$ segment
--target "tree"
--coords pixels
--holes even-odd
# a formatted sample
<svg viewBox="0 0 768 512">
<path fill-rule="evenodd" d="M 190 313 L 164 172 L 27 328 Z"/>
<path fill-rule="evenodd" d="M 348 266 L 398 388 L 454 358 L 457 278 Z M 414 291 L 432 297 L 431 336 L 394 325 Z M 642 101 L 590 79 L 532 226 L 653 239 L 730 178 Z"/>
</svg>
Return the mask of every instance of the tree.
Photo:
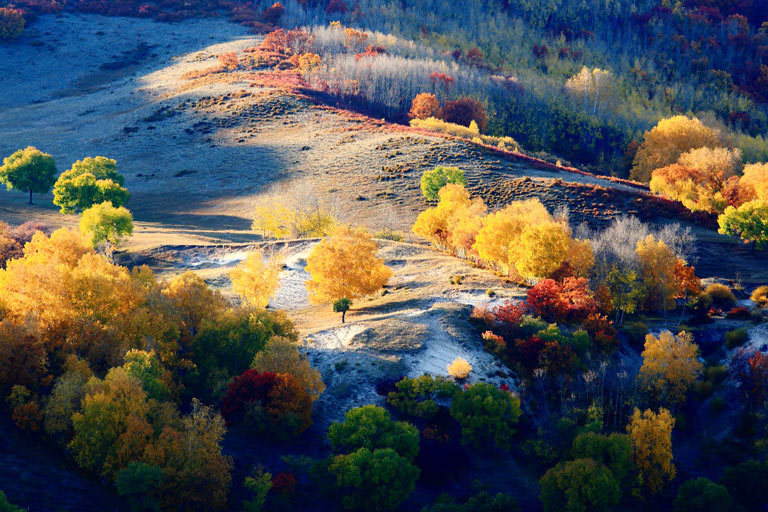
<svg viewBox="0 0 768 512">
<path fill-rule="evenodd" d="M 701 373 L 703 366 L 698 359 L 699 351 L 690 334 L 682 332 L 676 336 L 669 331 L 662 331 L 657 338 L 651 334 L 646 335 L 645 347 L 642 353 L 643 361 L 638 377 L 643 384 L 654 393 L 657 400 L 668 401 L 673 407 L 682 403 L 689 388 Z"/>
<path fill-rule="evenodd" d="M 636 408 L 626 429 L 632 440 L 634 464 L 638 473 L 639 483 L 645 487 L 652 493 L 660 492 L 666 483 L 674 479 L 676 471 L 673 461 L 671 436 L 675 421 L 669 411 L 662 408 L 657 414 L 649 409 L 642 413 Z"/>
<path fill-rule="evenodd" d="M 156 512 L 160 511 L 157 495 L 158 490 L 164 483 L 165 475 L 162 469 L 156 466 L 134 461 L 130 463 L 118 473 L 115 483 L 118 494 L 127 498 L 130 503 L 132 512 L 142 512 L 149 511 Z"/>
<path fill-rule="evenodd" d="M 544 511 L 557 511 L 564 510 L 574 512 L 585 512 L 594 510 L 605 511 L 619 502 L 620 494 L 620 488 L 611 471 L 605 466 L 589 458 L 580 458 L 572 461 L 561 463 L 547 471 L 541 478 L 541 492 L 540 499 L 544 506 Z"/>
<path fill-rule="evenodd" d="M 133 221 L 131 213 L 124 207 L 115 208 L 109 200 L 95 205 L 85 210 L 79 223 L 80 231 L 91 243 L 95 247 L 103 243 L 107 246 L 106 253 L 111 256 L 113 246 L 118 246 L 124 236 L 133 234 Z"/>
<path fill-rule="evenodd" d="M 611 302 L 617 313 L 617 320 L 619 325 L 623 324 L 624 314 L 634 314 L 644 293 L 642 282 L 638 279 L 637 272 L 629 269 L 621 270 L 618 266 L 614 266 L 608 274 L 606 281 L 606 285 L 609 291 Z"/>
<path fill-rule="evenodd" d="M 383 408 L 373 405 L 367 405 L 351 409 L 346 412 L 344 422 L 333 422 L 328 431 L 328 439 L 335 453 L 350 453 L 362 448 L 373 452 L 380 449 L 390 449 L 408 461 L 414 460 L 419 450 L 419 437 L 418 430 L 410 423 L 392 420 L 389 413 Z"/>
<path fill-rule="evenodd" d="M 471 199 L 464 185 L 449 183 L 440 188 L 438 194 L 439 200 L 437 206 L 426 210 L 419 215 L 412 229 L 414 233 L 425 238 L 440 248 L 456 248 L 471 249 L 475 236 L 482 222 L 481 216 L 485 211 L 485 206 L 481 199 Z"/>
<path fill-rule="evenodd" d="M 526 226 L 530 226 L 554 220 L 538 198 L 511 203 L 501 210 L 490 214 L 484 218 L 482 227 L 477 234 L 473 247 L 481 258 L 498 265 L 504 270 L 508 270 L 510 261 L 509 254 L 509 249 L 517 244 Z"/>
<path fill-rule="evenodd" d="M 444 377 L 436 377 L 426 374 L 416 378 L 404 378 L 395 385 L 396 390 L 389 393 L 387 397 L 387 403 L 403 414 L 419 418 L 430 419 L 439 412 L 440 407 L 436 401 L 438 399 L 447 399 L 452 397 L 461 390 L 456 383 Z"/>
<path fill-rule="evenodd" d="M 229 425 L 243 421 L 257 432 L 271 435 L 279 439 L 286 439 L 301 434 L 312 424 L 311 416 L 313 400 L 306 390 L 296 378 L 289 374 L 276 374 L 269 372 L 261 373 L 254 369 L 250 369 L 231 380 L 227 387 L 227 392 L 222 401 L 221 410 Z"/>
<path fill-rule="evenodd" d="M 716 484 L 707 478 L 700 477 L 685 482 L 680 487 L 674 502 L 674 512 L 727 512 L 733 510 L 733 501 L 727 490 L 724 486 Z"/>
<path fill-rule="evenodd" d="M 342 298 L 355 299 L 369 295 L 380 289 L 392 275 L 392 271 L 376 255 L 377 247 L 370 234 L 363 229 L 340 226 L 333 233 L 330 238 L 322 240 L 312 251 L 307 260 L 306 269 L 311 278 L 306 284 L 311 302 L 316 304 L 329 303 Z"/>
<path fill-rule="evenodd" d="M 5 512 L 24 512 L 24 510 L 12 504 L 8 501 L 7 497 L 4 492 L 0 490 L 0 511 Z"/>
<path fill-rule="evenodd" d="M 727 202 L 721 191 L 724 186 L 723 180 L 694 168 L 681 165 L 676 163 L 654 170 L 651 177 L 650 186 L 651 191 L 681 203 L 691 211 L 721 212 L 725 207 Z"/>
<path fill-rule="evenodd" d="M 458 184 L 466 187 L 467 182 L 463 171 L 456 167 L 450 167 L 438 166 L 431 170 L 428 170 L 423 173 L 421 179 L 421 190 L 424 197 L 428 200 L 437 200 L 439 191 L 448 183 Z"/>
<path fill-rule="evenodd" d="M 754 200 L 743 204 L 737 208 L 730 206 L 726 209 L 724 213 L 718 217 L 719 233 L 734 236 L 738 236 L 746 243 L 750 243 L 760 249 L 768 242 L 768 200 Z"/>
<path fill-rule="evenodd" d="M 376 511 L 393 509 L 400 505 L 414 490 L 420 471 L 411 461 L 390 448 L 372 450 L 362 447 L 352 453 L 336 455 L 332 460 L 329 466 L 330 473 L 335 476 L 335 482 L 339 495 L 343 496 L 342 501 L 344 508 L 351 510 Z"/>
<path fill-rule="evenodd" d="M 0 41 L 8 41 L 19 37 L 23 32 L 25 24 L 24 13 L 22 10 L 9 7 L 0 7 Z"/>
<path fill-rule="evenodd" d="M 54 199 L 53 203 L 60 207 L 62 213 L 72 213 L 85 210 L 96 204 L 102 203 L 106 201 L 111 202 L 114 207 L 121 207 L 129 198 L 128 190 L 123 187 L 124 179 L 117 171 L 115 160 L 104 157 L 99 156 L 91 158 L 86 158 L 73 164 L 71 169 L 61 174 L 53 187 Z"/>
<path fill-rule="evenodd" d="M 65 362 L 64 371 L 54 382 L 54 386 L 44 409 L 44 428 L 47 434 L 61 439 L 70 437 L 73 428 L 72 415 L 80 409 L 85 393 L 86 385 L 93 375 L 87 361 L 78 358 L 74 355 L 70 355 Z"/>
<path fill-rule="evenodd" d="M 652 129 L 645 133 L 643 142 L 635 155 L 630 175 L 635 180 L 648 183 L 654 170 L 675 163 L 682 154 L 690 150 L 706 146 L 715 147 L 719 145 L 720 133 L 716 130 L 708 127 L 696 118 L 689 118 L 685 116 L 674 116 L 670 118 L 663 119 Z"/>
<path fill-rule="evenodd" d="M 606 466 L 611 472 L 622 491 L 633 485 L 630 481 L 634 469 L 632 455 L 632 443 L 629 435 L 614 433 L 606 436 L 591 432 L 587 432 L 576 437 L 572 443 L 571 456 L 576 459 L 588 458 Z"/>
<path fill-rule="evenodd" d="M 469 97 L 465 97 L 452 101 L 447 101 L 444 106 L 443 111 L 443 119 L 448 122 L 465 126 L 469 126 L 473 120 L 478 126 L 480 133 L 486 132 L 487 126 L 487 115 L 484 106 L 478 101 Z"/>
<path fill-rule="evenodd" d="M 521 276 L 528 279 L 545 278 L 554 273 L 568 257 L 568 251 L 571 244 L 570 230 L 562 224 L 557 222 L 546 222 L 532 226 L 527 226 L 523 229 L 519 241 L 512 242 L 509 249 L 509 266 L 514 267 Z"/>
<path fill-rule="evenodd" d="M 252 493 L 252 499 L 243 501 L 243 510 L 246 512 L 263 512 L 268 494 L 273 486 L 271 473 L 264 471 L 263 467 L 253 468 L 250 475 L 245 478 L 244 487 Z"/>
<path fill-rule="evenodd" d="M 57 171 L 53 157 L 49 154 L 42 152 L 36 148 L 30 146 L 22 150 L 18 150 L 8 157 L 4 158 L 2 167 L 0 167 L 0 183 L 5 184 L 8 190 L 15 189 L 29 193 L 29 204 L 32 204 L 32 193 L 48 193 L 56 180 Z"/>
<path fill-rule="evenodd" d="M 345 323 L 345 317 L 346 313 L 350 308 L 352 304 L 352 301 L 346 298 L 342 298 L 337 300 L 333 302 L 333 311 L 337 313 L 342 313 L 342 324 Z"/>
<path fill-rule="evenodd" d="M 266 346 L 254 356 L 251 368 L 260 372 L 286 373 L 292 375 L 311 396 L 316 401 L 325 389 L 320 372 L 311 366 L 306 356 L 301 353 L 295 343 L 285 336 L 272 336 L 267 342 Z"/>
<path fill-rule="evenodd" d="M 230 276 L 233 291 L 241 297 L 248 306 L 262 308 L 267 306 L 270 298 L 274 296 L 279 284 L 279 275 L 282 265 L 280 261 L 274 258 L 272 262 L 266 263 L 263 253 L 257 249 L 250 251 L 244 261 L 231 271 Z"/>
<path fill-rule="evenodd" d="M 442 114 L 439 102 L 434 94 L 428 93 L 419 93 L 413 99 L 412 104 L 408 115 L 410 119 L 442 118 Z"/>
<path fill-rule="evenodd" d="M 768 201 L 768 162 L 761 164 L 749 164 L 744 167 L 743 174 L 739 181 L 740 188 L 746 189 L 743 193 L 748 200 L 756 199 Z"/>
<path fill-rule="evenodd" d="M 716 147 L 714 148 L 705 146 L 688 151 L 682 154 L 678 159 L 678 163 L 686 167 L 698 170 L 705 176 L 712 181 L 724 184 L 727 179 L 736 175 L 738 170 L 741 165 L 741 151 L 737 148 L 731 149 L 723 147 Z"/>
<path fill-rule="evenodd" d="M 260 233 L 265 238 L 273 238 L 277 239 L 291 237 L 299 238 L 310 237 L 321 237 L 329 235 L 336 226 L 338 222 L 334 214 L 325 206 L 318 201 L 316 197 L 300 191 L 290 191 L 289 193 L 268 195 L 259 199 L 254 209 L 254 218 L 251 229 Z"/>
<path fill-rule="evenodd" d="M 768 496 L 763 492 L 765 483 L 768 479 L 768 462 L 761 461 L 752 459 L 741 463 L 734 467 L 727 467 L 723 470 L 723 474 L 720 483 L 726 487 L 730 496 L 745 510 L 759 510 L 768 504 Z"/>
<path fill-rule="evenodd" d="M 451 414 L 462 427 L 462 443 L 480 445 L 492 441 L 498 449 L 509 449 L 511 445 L 511 438 L 515 431 L 515 427 L 521 414 L 520 401 L 519 397 L 507 391 L 502 390 L 490 384 L 480 382 L 471 385 L 462 393 L 457 394 L 452 401 L 450 409 Z"/>
<path fill-rule="evenodd" d="M 675 254 L 662 240 L 658 240 L 652 235 L 648 235 L 645 239 L 638 241 L 636 251 L 639 262 L 645 290 L 645 308 L 649 310 L 656 310 L 661 309 L 665 312 L 676 305 L 674 300 L 678 293 L 677 281 L 675 273 L 677 258 Z"/>
<path fill-rule="evenodd" d="M 618 99 L 619 93 L 613 76 L 610 71 L 597 68 L 591 70 L 584 66 L 581 71 L 567 80 L 565 84 L 566 91 L 573 96 L 582 101 L 583 109 L 593 115 L 600 115 L 606 110 L 611 110 L 615 105 Z"/>
</svg>

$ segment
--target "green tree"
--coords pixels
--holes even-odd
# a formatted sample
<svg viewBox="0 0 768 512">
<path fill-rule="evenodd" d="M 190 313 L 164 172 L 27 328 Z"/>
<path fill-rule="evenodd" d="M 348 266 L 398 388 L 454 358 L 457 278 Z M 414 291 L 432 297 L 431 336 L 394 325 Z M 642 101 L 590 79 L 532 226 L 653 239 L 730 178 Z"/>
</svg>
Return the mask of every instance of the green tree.
<svg viewBox="0 0 768 512">
<path fill-rule="evenodd" d="M 342 497 L 342 504 L 346 509 L 370 511 L 391 510 L 400 505 L 414 490 L 420 471 L 408 458 L 402 456 L 392 448 L 377 449 L 372 451 L 364 446 L 351 453 L 335 456 L 329 466 L 330 473 L 335 476 L 335 484 Z"/>
<path fill-rule="evenodd" d="M 730 205 L 718 219 L 719 228 L 718 232 L 727 235 L 738 236 L 746 243 L 751 243 L 755 246 L 760 249 L 768 242 L 768 201 L 764 200 L 754 200 L 743 204 L 737 208 Z"/>
<path fill-rule="evenodd" d="M 540 480 L 541 488 L 540 499 L 544 506 L 544 511 L 556 511 L 565 510 L 571 512 L 606 511 L 620 500 L 620 487 L 610 469 L 590 458 L 580 458 L 572 461 L 561 463 L 547 471 Z"/>
<path fill-rule="evenodd" d="M 108 200 L 84 210 L 79 226 L 80 231 L 90 242 L 95 247 L 105 243 L 107 255 L 111 255 L 113 247 L 117 246 L 126 235 L 130 236 L 133 232 L 133 221 L 131 213 L 124 207 L 114 207 Z"/>
<path fill-rule="evenodd" d="M 686 482 L 679 487 L 677 496 L 674 502 L 674 512 L 727 512 L 733 510 L 733 501 L 727 490 L 724 486 L 716 484 L 707 478 L 702 477 L 686 481 Z"/>
<path fill-rule="evenodd" d="M 10 503 L 7 498 L 4 492 L 0 490 L 0 512 L 24 512 L 22 509 Z"/>
<path fill-rule="evenodd" d="M 438 166 L 432 170 L 428 170 L 424 172 L 421 178 L 421 190 L 424 197 L 429 200 L 433 201 L 438 199 L 438 191 L 447 184 L 451 183 L 466 186 L 467 182 L 463 171 L 455 167 L 448 167 Z"/>
<path fill-rule="evenodd" d="M 730 495 L 745 511 L 756 510 L 763 510 L 768 503 L 768 496 L 764 491 L 765 482 L 768 482 L 768 462 L 756 460 L 749 460 L 732 467 L 725 467 L 720 483 L 726 487 Z"/>
<path fill-rule="evenodd" d="M 352 304 L 351 300 L 347 298 L 343 298 L 336 300 L 333 304 L 333 311 L 342 314 L 342 324 L 345 323 L 345 317 L 346 313 L 350 308 Z"/>
<path fill-rule="evenodd" d="M 462 443 L 479 445 L 491 441 L 499 448 L 509 449 L 511 445 L 511 438 L 515 431 L 515 427 L 521 414 L 520 401 L 519 397 L 507 391 L 501 390 L 489 383 L 476 383 L 469 386 L 467 390 L 456 395 L 453 400 L 450 409 L 451 415 L 460 423 L 462 430 Z"/>
<path fill-rule="evenodd" d="M 574 459 L 587 458 L 594 460 L 610 469 L 614 478 L 622 490 L 628 488 L 632 482 L 632 473 L 634 469 L 631 438 L 627 435 L 614 433 L 607 436 L 591 432 L 578 435 L 573 442 L 571 455 Z"/>
<path fill-rule="evenodd" d="M 418 418 L 429 419 L 435 416 L 441 409 L 435 399 L 446 399 L 452 397 L 461 390 L 456 383 L 444 377 L 436 377 L 426 374 L 416 378 L 404 378 L 396 384 L 396 391 L 390 392 L 387 398 L 387 402 L 401 413 Z"/>
<path fill-rule="evenodd" d="M 60 175 L 53 188 L 54 198 L 54 204 L 60 207 L 62 213 L 73 213 L 87 209 L 96 204 L 110 201 L 114 207 L 121 207 L 128 199 L 129 193 L 124 187 L 124 177 L 117 172 L 116 161 L 105 157 L 98 156 L 93 158 L 86 158 L 73 164 L 71 168 Z"/>
<path fill-rule="evenodd" d="M 253 494 L 251 500 L 243 500 L 243 510 L 246 512 L 260 512 L 264 510 L 268 493 L 272 488 L 272 477 L 271 473 L 267 472 L 261 467 L 257 467 L 252 470 L 250 475 L 244 479 L 244 487 Z"/>
<path fill-rule="evenodd" d="M 380 449 L 392 449 L 401 456 L 409 460 L 413 460 L 419 452 L 419 441 L 418 430 L 412 425 L 406 422 L 397 422 L 392 420 L 389 413 L 383 408 L 373 405 L 367 405 L 349 410 L 345 414 L 345 422 L 334 422 L 328 429 L 328 439 L 335 453 L 351 452 L 363 447 L 371 451 Z"/>
<path fill-rule="evenodd" d="M 50 191 L 56 180 L 57 171 L 53 157 L 31 146 L 30 146 L 22 150 L 18 150 L 3 160 L 3 164 L 0 168 L 0 183 L 4 183 L 9 190 L 14 189 L 29 193 L 29 204 L 32 204 L 32 193 L 44 194 Z"/>
<path fill-rule="evenodd" d="M 150 352 L 138 350 L 130 350 L 125 354 L 123 367 L 129 375 L 139 380 L 148 398 L 154 399 L 160 401 L 168 399 L 170 392 L 166 383 L 163 379 L 164 370 L 154 351 Z"/>
<path fill-rule="evenodd" d="M 127 498 L 131 505 L 132 512 L 160 512 L 160 507 L 157 498 L 157 492 L 165 481 L 165 475 L 161 468 L 141 462 L 133 461 L 118 473 L 115 483 L 118 494 Z"/>
</svg>

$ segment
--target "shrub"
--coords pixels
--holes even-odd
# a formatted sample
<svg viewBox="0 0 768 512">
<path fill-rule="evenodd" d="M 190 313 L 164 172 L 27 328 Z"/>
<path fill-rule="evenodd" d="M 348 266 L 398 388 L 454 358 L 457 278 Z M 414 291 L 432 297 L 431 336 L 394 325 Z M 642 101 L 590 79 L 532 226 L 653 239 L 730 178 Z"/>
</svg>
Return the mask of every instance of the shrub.
<svg viewBox="0 0 768 512">
<path fill-rule="evenodd" d="M 469 126 L 474 121 L 479 129 L 479 132 L 485 132 L 487 128 L 487 115 L 483 106 L 480 102 L 472 98 L 466 97 L 451 101 L 446 102 L 443 111 L 443 117 L 448 122 L 464 126 Z"/>
<path fill-rule="evenodd" d="M 724 284 L 714 283 L 707 286 L 704 291 L 708 295 L 712 298 L 714 304 L 718 306 L 730 306 L 736 303 L 736 298 L 730 288 Z"/>
<path fill-rule="evenodd" d="M 448 373 L 455 378 L 460 380 L 468 377 L 472 369 L 472 365 L 464 359 L 458 356 L 454 361 L 447 366 Z"/>
<path fill-rule="evenodd" d="M 429 419 L 438 414 L 440 407 L 435 400 L 452 398 L 459 391 L 459 387 L 455 383 L 444 377 L 432 377 L 429 373 L 417 378 L 405 378 L 395 384 L 396 390 L 389 393 L 386 402 L 403 414 L 420 418 Z"/>
<path fill-rule="evenodd" d="M 515 431 L 515 427 L 521 415 L 520 400 L 518 396 L 487 383 L 475 383 L 454 397 L 450 410 L 452 416 L 462 427 L 462 443 L 480 445 L 492 443 L 498 448 L 507 449 L 511 446 L 511 438 Z"/>
<path fill-rule="evenodd" d="M 755 289 L 751 296 L 751 300 L 755 302 L 758 307 L 763 308 L 768 307 L 768 285 L 764 285 L 759 287 Z"/>
<path fill-rule="evenodd" d="M 8 41 L 16 38 L 22 34 L 25 24 L 25 19 L 21 10 L 7 7 L 0 7 L 0 41 Z"/>
<path fill-rule="evenodd" d="M 725 344 L 728 349 L 733 349 L 740 346 L 744 344 L 748 341 L 749 337 L 747 330 L 743 328 L 739 328 L 728 332 L 725 335 Z"/>
<path fill-rule="evenodd" d="M 679 487 L 677 496 L 674 502 L 674 512 L 698 512 L 702 511 L 717 512 L 726 512 L 733 509 L 733 501 L 727 490 L 724 486 L 716 484 L 707 478 L 701 477 L 696 479 L 687 481 Z"/>
</svg>

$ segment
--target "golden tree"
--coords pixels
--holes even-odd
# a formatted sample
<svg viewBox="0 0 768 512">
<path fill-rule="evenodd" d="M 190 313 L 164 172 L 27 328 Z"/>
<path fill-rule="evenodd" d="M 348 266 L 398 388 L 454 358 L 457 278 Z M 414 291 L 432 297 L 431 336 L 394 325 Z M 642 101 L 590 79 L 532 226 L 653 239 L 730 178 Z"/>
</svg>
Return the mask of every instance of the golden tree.
<svg viewBox="0 0 768 512">
<path fill-rule="evenodd" d="M 723 182 L 729 178 L 736 175 L 741 163 L 741 151 L 737 148 L 731 149 L 723 147 L 700 147 L 683 153 L 678 159 L 678 163 L 686 167 L 692 168 L 697 170 L 717 181 Z"/>
<path fill-rule="evenodd" d="M 485 217 L 482 227 L 477 234 L 473 248 L 481 258 L 498 265 L 505 271 L 509 270 L 509 248 L 518 242 L 526 226 L 531 226 L 545 222 L 551 222 L 553 219 L 541 202 L 536 198 L 523 201 L 513 202 L 501 210 L 490 214 Z"/>
<path fill-rule="evenodd" d="M 671 435 L 675 421 L 669 411 L 662 408 L 657 414 L 649 409 L 643 412 L 636 408 L 627 427 L 627 431 L 632 441 L 634 463 L 638 474 L 639 483 L 644 486 L 652 493 L 660 492 L 666 483 L 675 478 L 676 470 L 673 461 Z"/>
<path fill-rule="evenodd" d="M 679 164 L 672 164 L 653 171 L 650 183 L 651 191 L 681 203 L 691 211 L 698 211 L 719 212 L 723 211 L 727 203 L 721 191 L 726 183 L 715 174 L 707 174 L 697 169 Z"/>
<path fill-rule="evenodd" d="M 342 298 L 353 299 L 369 295 L 380 289 L 392 275 L 392 270 L 385 266 L 382 259 L 376 256 L 377 247 L 370 234 L 365 229 L 339 226 L 330 237 L 321 241 L 312 251 L 307 260 L 306 270 L 312 277 L 306 284 L 309 294 L 310 302 L 317 304 L 330 303 Z"/>
<path fill-rule="evenodd" d="M 509 249 L 509 265 L 516 268 L 517 272 L 523 277 L 529 279 L 547 277 L 560 267 L 565 260 L 571 243 L 570 231 L 563 223 L 553 222 L 545 222 L 540 224 L 525 227 L 519 239 L 511 242 Z"/>
<path fill-rule="evenodd" d="M 275 259 L 267 264 L 263 254 L 260 250 L 256 249 L 248 253 L 244 261 L 231 271 L 230 276 L 233 291 L 241 297 L 245 303 L 252 307 L 263 308 L 267 306 L 270 298 L 274 296 L 278 286 L 281 262 Z"/>
<path fill-rule="evenodd" d="M 653 235 L 649 235 L 644 239 L 639 241 L 636 246 L 636 251 L 642 272 L 642 276 L 645 287 L 645 307 L 650 310 L 662 309 L 666 311 L 675 307 L 675 298 L 678 293 L 677 280 L 675 274 L 675 270 L 677 263 L 677 258 L 673 251 L 661 240 L 656 240 Z"/>
<path fill-rule="evenodd" d="M 688 390 L 701 373 L 703 366 L 698 358 L 699 352 L 698 346 L 693 342 L 693 337 L 688 333 L 682 332 L 675 336 L 669 331 L 662 331 L 657 338 L 650 333 L 646 337 L 644 349 L 642 353 L 643 361 L 638 377 L 646 389 L 650 390 L 659 401 L 668 401 L 674 408 L 684 401 Z"/>
<path fill-rule="evenodd" d="M 768 162 L 761 164 L 750 164 L 745 166 L 743 170 L 743 174 L 739 182 L 740 186 L 749 190 L 745 194 L 745 201 L 756 199 L 768 201 Z"/>
<path fill-rule="evenodd" d="M 644 140 L 636 153 L 630 175 L 632 179 L 643 182 L 649 182 L 652 172 L 656 169 L 675 163 L 682 154 L 690 150 L 706 146 L 715 147 L 719 145 L 720 135 L 719 131 L 706 126 L 698 119 L 679 115 L 666 119 L 661 120 L 654 128 L 645 133 Z"/>
<path fill-rule="evenodd" d="M 459 242 L 460 239 L 451 240 L 451 233 L 461 224 L 464 218 L 480 216 L 485 212 L 485 206 L 480 199 L 472 200 L 466 188 L 461 184 L 448 183 L 438 191 L 439 202 L 437 206 L 427 209 L 419 215 L 412 229 L 414 233 L 425 238 L 441 248 L 453 247 L 451 241 Z M 465 240 L 461 240 L 463 244 L 467 244 Z M 461 237 L 467 236 L 466 231 Z M 464 226 L 471 230 L 471 226 Z"/>
<path fill-rule="evenodd" d="M 566 260 L 570 265 L 575 276 L 580 277 L 587 277 L 595 262 L 594 252 L 590 240 L 571 239 L 566 256 Z"/>
<path fill-rule="evenodd" d="M 414 97 L 411 108 L 409 112 L 409 118 L 414 119 L 441 118 L 442 114 L 439 102 L 434 94 L 428 93 L 420 93 Z"/>
</svg>

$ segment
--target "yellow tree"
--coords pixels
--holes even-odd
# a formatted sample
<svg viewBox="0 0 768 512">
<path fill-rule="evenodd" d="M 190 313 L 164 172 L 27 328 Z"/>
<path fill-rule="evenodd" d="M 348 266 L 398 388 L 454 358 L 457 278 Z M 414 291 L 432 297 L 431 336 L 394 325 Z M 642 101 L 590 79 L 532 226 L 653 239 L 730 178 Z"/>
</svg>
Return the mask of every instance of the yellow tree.
<svg viewBox="0 0 768 512">
<path fill-rule="evenodd" d="M 673 461 L 671 435 L 675 420 L 668 410 L 661 408 L 657 414 L 649 409 L 643 412 L 636 408 L 627 427 L 627 431 L 632 441 L 633 455 L 636 470 L 638 474 L 639 483 L 645 487 L 653 494 L 661 491 L 665 483 L 675 478 L 676 470 Z"/>
<path fill-rule="evenodd" d="M 505 271 L 509 271 L 509 248 L 518 242 L 526 226 L 531 226 L 545 222 L 551 222 L 553 219 L 541 202 L 536 198 L 523 201 L 513 202 L 501 210 L 490 214 L 485 217 L 482 227 L 477 234 L 473 248 L 478 254 L 480 258 L 496 264 Z"/>
<path fill-rule="evenodd" d="M 697 169 L 679 164 L 672 164 L 653 171 L 650 183 L 651 191 L 681 203 L 691 211 L 722 212 L 727 203 L 721 191 L 726 183 L 715 174 L 707 174 Z"/>
<path fill-rule="evenodd" d="M 686 167 L 696 169 L 712 179 L 722 183 L 729 178 L 736 175 L 741 165 L 741 152 L 738 148 L 732 149 L 721 147 L 700 147 L 683 153 L 678 159 L 678 163 Z"/>
<path fill-rule="evenodd" d="M 675 336 L 669 331 L 662 331 L 657 338 L 650 333 L 646 337 L 644 349 L 642 353 L 643 361 L 638 377 L 643 386 L 652 393 L 658 401 L 667 401 L 674 408 L 684 401 L 688 390 L 701 373 L 703 365 L 698 359 L 699 350 L 692 337 L 689 333 L 682 332 Z"/>
<path fill-rule="evenodd" d="M 595 262 L 594 252 L 590 241 L 586 240 L 572 239 L 567 251 L 566 260 L 570 265 L 573 270 L 574 275 L 578 277 L 587 277 Z"/>
<path fill-rule="evenodd" d="M 392 271 L 384 264 L 382 259 L 376 256 L 377 247 L 370 234 L 365 229 L 339 226 L 330 237 L 321 241 L 312 251 L 307 260 L 306 270 L 312 278 L 306 282 L 310 301 L 315 304 L 331 303 L 342 298 L 353 299 L 369 295 L 380 289 L 392 275 Z"/>
<path fill-rule="evenodd" d="M 630 175 L 633 179 L 646 183 L 650 180 L 653 170 L 675 163 L 682 154 L 690 150 L 706 146 L 715 147 L 719 145 L 720 135 L 719 131 L 706 126 L 696 118 L 689 118 L 685 116 L 676 116 L 661 120 L 654 128 L 645 133 L 644 141 L 639 147 L 634 159 Z"/>
<path fill-rule="evenodd" d="M 675 273 L 677 258 L 673 251 L 661 240 L 656 240 L 653 235 L 649 235 L 644 239 L 639 241 L 636 246 L 636 252 L 641 268 L 645 290 L 645 307 L 650 310 L 664 309 L 665 313 L 669 309 L 673 309 L 675 305 L 675 297 L 678 293 L 677 281 Z"/>
<path fill-rule="evenodd" d="M 270 298 L 275 295 L 278 285 L 281 263 L 276 260 L 266 263 L 263 253 L 256 249 L 249 253 L 244 261 L 231 271 L 230 276 L 233 291 L 237 294 L 251 307 L 263 308 L 267 306 Z"/>
<path fill-rule="evenodd" d="M 511 242 L 509 249 L 509 263 L 510 267 L 514 266 L 521 276 L 528 279 L 541 278 L 547 277 L 560 267 L 565 260 L 571 243 L 570 231 L 563 223 L 553 222 L 544 222 L 544 223 L 525 227 L 519 239 Z"/>
<path fill-rule="evenodd" d="M 426 210 L 419 215 L 412 229 L 414 233 L 425 238 L 441 248 L 454 247 L 451 242 L 459 242 L 459 239 L 452 239 L 451 233 L 462 223 L 462 219 L 472 216 L 481 216 L 485 210 L 485 206 L 481 200 L 471 200 L 469 193 L 463 185 L 448 183 L 438 191 L 439 202 L 437 206 Z M 469 225 L 461 229 L 472 229 Z"/>
<path fill-rule="evenodd" d="M 740 187 L 748 189 L 745 193 L 745 201 L 756 199 L 768 201 L 768 162 L 761 164 L 751 164 L 744 166 L 743 174 L 739 182 Z"/>
</svg>

